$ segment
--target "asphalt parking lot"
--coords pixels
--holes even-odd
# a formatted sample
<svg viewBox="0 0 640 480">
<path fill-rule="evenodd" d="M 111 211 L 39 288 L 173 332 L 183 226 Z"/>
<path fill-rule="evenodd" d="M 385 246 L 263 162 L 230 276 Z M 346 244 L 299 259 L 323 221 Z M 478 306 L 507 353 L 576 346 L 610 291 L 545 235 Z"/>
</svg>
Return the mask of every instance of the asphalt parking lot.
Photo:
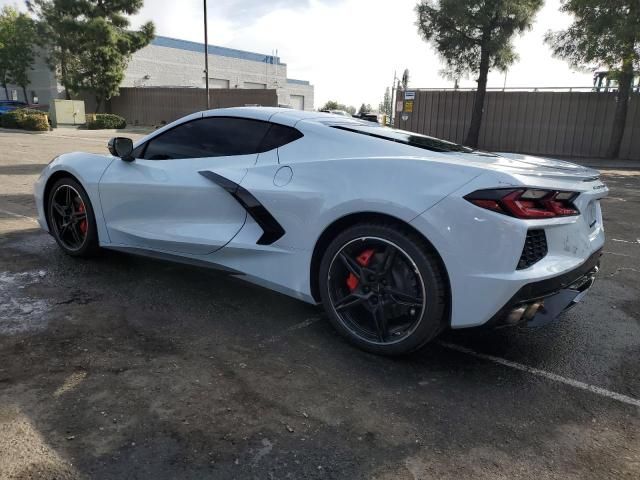
<svg viewBox="0 0 640 480">
<path fill-rule="evenodd" d="M 612 193 L 603 203 L 607 238 L 600 276 L 587 298 L 560 321 L 540 329 L 471 330 L 445 333 L 440 341 L 405 359 L 381 358 L 355 350 L 335 334 L 319 309 L 215 272 L 108 252 L 89 262 L 62 255 L 51 237 L 37 229 L 31 187 L 43 166 L 57 153 L 73 150 L 103 152 L 111 132 L 61 131 L 40 135 L 0 132 L 0 479 L 150 478 L 161 479 L 245 478 L 428 479 L 488 478 L 493 479 L 640 479 L 640 171 L 604 169 L 602 174 Z"/>
</svg>

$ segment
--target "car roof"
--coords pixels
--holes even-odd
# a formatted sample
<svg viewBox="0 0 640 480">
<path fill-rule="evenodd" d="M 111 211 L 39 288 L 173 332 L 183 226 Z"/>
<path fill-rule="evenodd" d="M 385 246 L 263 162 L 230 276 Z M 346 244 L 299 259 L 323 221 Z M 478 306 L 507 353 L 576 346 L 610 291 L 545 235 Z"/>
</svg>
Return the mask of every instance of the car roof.
<svg viewBox="0 0 640 480">
<path fill-rule="evenodd" d="M 348 117 L 340 116 L 334 114 L 310 111 L 304 111 L 278 107 L 229 107 L 195 112 L 168 124 L 158 129 L 146 136 L 134 142 L 134 148 L 147 141 L 178 125 L 197 119 L 205 117 L 234 117 L 274 122 L 282 125 L 294 127 L 299 121 L 308 120 L 314 120 L 319 123 L 325 125 L 333 123 L 337 121 L 342 122 L 350 120 Z"/>
<path fill-rule="evenodd" d="M 291 126 L 302 120 L 336 120 L 337 116 L 335 114 L 312 111 L 304 111 L 287 108 L 273 107 L 231 107 L 204 111 L 202 116 L 227 116 L 240 117 L 279 123 Z"/>
</svg>

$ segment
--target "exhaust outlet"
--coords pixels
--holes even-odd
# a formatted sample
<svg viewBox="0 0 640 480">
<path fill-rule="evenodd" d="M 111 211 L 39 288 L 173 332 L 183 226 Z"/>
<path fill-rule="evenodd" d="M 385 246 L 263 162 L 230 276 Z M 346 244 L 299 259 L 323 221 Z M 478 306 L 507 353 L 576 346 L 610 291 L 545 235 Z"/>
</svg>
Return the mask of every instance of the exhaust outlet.
<svg viewBox="0 0 640 480">
<path fill-rule="evenodd" d="M 526 310 L 526 306 L 520 306 L 510 311 L 505 320 L 505 325 L 515 325 L 521 322 L 523 316 Z"/>
<path fill-rule="evenodd" d="M 542 308 L 544 304 L 544 301 L 538 301 L 540 302 L 535 302 L 529 305 L 526 309 L 523 315 L 523 320 L 528 321 L 532 320 L 541 307 Z"/>
<path fill-rule="evenodd" d="M 533 318 L 539 310 L 544 305 L 544 301 L 538 301 L 529 304 L 525 304 L 517 307 L 511 310 L 507 316 L 504 323 L 506 325 L 516 325 L 524 321 L 529 321 L 533 319 Z"/>
</svg>

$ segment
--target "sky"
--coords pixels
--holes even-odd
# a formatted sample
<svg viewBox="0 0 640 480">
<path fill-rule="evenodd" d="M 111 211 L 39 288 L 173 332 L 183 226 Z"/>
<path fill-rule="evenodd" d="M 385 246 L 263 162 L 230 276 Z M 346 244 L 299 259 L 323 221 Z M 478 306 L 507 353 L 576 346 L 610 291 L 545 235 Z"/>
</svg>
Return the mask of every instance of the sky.
<svg viewBox="0 0 640 480">
<path fill-rule="evenodd" d="M 453 83 L 439 75 L 442 64 L 433 48 L 421 39 L 416 26 L 415 0 L 208 0 L 208 31 L 210 44 L 270 54 L 276 49 L 283 62 L 287 63 L 288 77 L 310 81 L 315 87 L 315 105 L 317 109 L 329 99 L 357 107 L 364 102 L 378 107 L 386 87 L 392 85 L 395 71 L 399 78 L 406 67 L 410 73 L 410 86 L 417 88 L 452 87 Z M 572 19 L 559 11 L 560 0 L 547 0 L 537 16 L 532 30 L 514 40 L 520 60 L 511 66 L 506 76 L 506 87 L 588 87 L 592 81 L 591 72 L 573 72 L 565 62 L 552 57 L 550 49 L 543 42 L 545 31 L 565 28 Z M 135 27 L 149 20 L 155 22 L 157 35 L 203 42 L 202 0 L 145 0 L 144 6 L 131 22 Z M 506 75 L 499 72 L 490 72 L 488 87 L 503 87 Z M 460 87 L 475 87 L 475 78 L 461 80 Z M 0 6 L 7 4 L 23 4 L 14 0 L 0 0 Z"/>
</svg>

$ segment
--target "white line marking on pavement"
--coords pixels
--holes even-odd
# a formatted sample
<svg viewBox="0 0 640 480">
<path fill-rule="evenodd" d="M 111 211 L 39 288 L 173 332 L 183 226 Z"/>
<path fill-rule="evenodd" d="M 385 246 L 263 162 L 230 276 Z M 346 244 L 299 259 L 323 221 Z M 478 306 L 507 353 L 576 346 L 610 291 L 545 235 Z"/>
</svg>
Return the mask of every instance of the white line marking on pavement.
<svg viewBox="0 0 640 480">
<path fill-rule="evenodd" d="M 452 350 L 518 370 L 564 384 L 624 403 L 638 407 L 640 407 L 640 399 L 638 399 L 569 378 L 512 361 L 486 354 L 480 353 L 468 348 L 458 345 L 440 341 L 438 344 L 448 349 Z"/>
<path fill-rule="evenodd" d="M 4 214 L 18 218 L 26 219 L 35 223 L 38 223 L 36 219 L 35 218 L 19 214 L 1 209 L 0 208 L 0 213 Z"/>
<path fill-rule="evenodd" d="M 619 256 L 626 257 L 636 258 L 636 256 L 624 254 L 607 251 L 605 251 L 602 253 L 609 255 Z"/>
<path fill-rule="evenodd" d="M 631 241 L 627 240 L 619 239 L 612 238 L 611 240 L 615 242 L 627 243 L 632 244 L 640 244 L 640 239 L 636 239 L 636 241 Z"/>
</svg>

